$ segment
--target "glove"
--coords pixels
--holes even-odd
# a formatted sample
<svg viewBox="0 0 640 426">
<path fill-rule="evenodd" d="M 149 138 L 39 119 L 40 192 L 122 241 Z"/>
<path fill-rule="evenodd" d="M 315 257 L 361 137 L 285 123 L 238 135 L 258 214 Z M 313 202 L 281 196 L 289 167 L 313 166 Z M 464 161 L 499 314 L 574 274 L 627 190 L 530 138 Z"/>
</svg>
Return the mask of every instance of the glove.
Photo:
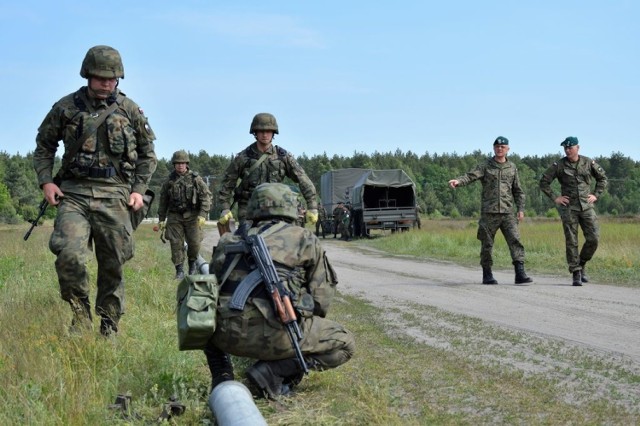
<svg viewBox="0 0 640 426">
<path fill-rule="evenodd" d="M 199 216 L 198 219 L 198 225 L 201 229 L 203 225 L 204 225 L 206 221 L 205 217 Z"/>
<path fill-rule="evenodd" d="M 226 209 L 221 212 L 221 215 L 218 221 L 221 225 L 225 225 L 226 224 L 232 219 L 233 219 L 233 216 L 230 210 L 228 209 Z"/>
<path fill-rule="evenodd" d="M 318 221 L 318 210 L 316 209 L 308 209 L 306 213 L 306 221 L 313 225 Z"/>
<path fill-rule="evenodd" d="M 159 229 L 161 232 L 165 230 L 166 226 L 166 221 L 160 221 L 159 224 Z"/>
</svg>

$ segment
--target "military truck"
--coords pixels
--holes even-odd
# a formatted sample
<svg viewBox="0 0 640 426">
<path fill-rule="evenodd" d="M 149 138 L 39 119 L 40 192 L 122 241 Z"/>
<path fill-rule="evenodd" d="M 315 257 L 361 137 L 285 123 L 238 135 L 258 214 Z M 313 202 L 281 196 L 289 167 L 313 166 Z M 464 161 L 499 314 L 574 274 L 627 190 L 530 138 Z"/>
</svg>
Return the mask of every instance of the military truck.
<svg viewBox="0 0 640 426">
<path fill-rule="evenodd" d="M 340 169 L 327 172 L 321 176 L 321 197 L 323 205 L 328 212 L 332 212 L 337 203 L 341 201 L 349 204 L 352 211 L 352 227 L 354 236 L 368 236 L 371 229 L 391 230 L 391 232 L 408 229 L 416 225 L 417 219 L 415 184 L 402 169 L 375 170 L 371 169 L 349 168 L 351 169 Z"/>
</svg>

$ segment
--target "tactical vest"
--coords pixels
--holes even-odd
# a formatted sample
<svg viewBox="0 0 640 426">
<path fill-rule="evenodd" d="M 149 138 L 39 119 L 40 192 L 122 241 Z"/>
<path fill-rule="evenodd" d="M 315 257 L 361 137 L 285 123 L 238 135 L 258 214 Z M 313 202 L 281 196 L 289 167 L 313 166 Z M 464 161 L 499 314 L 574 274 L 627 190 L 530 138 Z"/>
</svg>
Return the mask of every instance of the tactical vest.
<svg viewBox="0 0 640 426">
<path fill-rule="evenodd" d="M 189 171 L 185 175 L 181 176 L 174 171 L 170 174 L 167 190 L 167 194 L 170 201 L 169 202 L 168 210 L 172 212 L 183 213 L 188 210 L 199 210 L 200 204 L 197 188 L 195 180 L 199 173 L 193 171 Z"/>
<path fill-rule="evenodd" d="M 134 175 L 137 156 L 136 148 L 137 144 L 135 132 L 132 124 L 124 109 L 120 106 L 106 118 L 104 123 L 93 133 L 88 136 L 73 158 L 68 160 L 68 165 L 65 177 L 82 178 L 108 178 L 117 175 L 116 167 L 118 168 L 123 178 L 129 182 Z M 93 120 L 100 114 L 101 110 L 91 113 L 84 100 L 86 96 L 85 92 L 86 88 L 82 88 L 73 95 L 75 109 L 66 110 L 67 121 L 65 125 L 63 138 L 65 145 L 65 150 L 69 151 L 85 134 L 91 130 Z M 118 159 L 120 164 L 112 164 L 110 155 Z M 108 105 L 117 100 L 113 95 L 107 101 Z"/>
<path fill-rule="evenodd" d="M 246 148 L 245 153 L 246 158 L 243 170 L 242 183 L 236 190 L 236 197 L 247 202 L 251 193 L 258 185 L 265 183 L 281 183 L 286 176 L 286 157 L 288 153 L 285 149 L 275 145 L 276 159 L 270 155 L 262 164 L 250 173 L 251 166 L 259 160 L 262 154 L 254 152 L 250 146 Z"/>
</svg>

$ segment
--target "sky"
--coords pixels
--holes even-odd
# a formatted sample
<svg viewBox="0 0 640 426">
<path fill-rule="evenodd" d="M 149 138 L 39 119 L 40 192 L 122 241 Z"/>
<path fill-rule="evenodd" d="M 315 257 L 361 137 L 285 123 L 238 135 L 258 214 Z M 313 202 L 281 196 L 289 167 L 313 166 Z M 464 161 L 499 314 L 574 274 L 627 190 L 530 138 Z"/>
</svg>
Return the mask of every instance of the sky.
<svg viewBox="0 0 640 426">
<path fill-rule="evenodd" d="M 212 155 L 233 155 L 254 141 L 248 130 L 253 116 L 261 111 L 275 114 L 281 131 L 274 141 L 297 156 L 366 154 L 396 152 L 464 155 L 478 150 L 489 153 L 497 135 L 510 139 L 511 154 L 532 155 L 562 154 L 561 142 L 568 136 L 578 136 L 583 156 L 596 157 L 620 153 L 640 162 L 640 2 L 636 0 L 445 1 L 265 0 L 213 1 L 209 0 L 84 2 L 65 0 L 25 0 L 0 4 L 0 152 L 24 155 L 34 150 L 37 128 L 55 101 L 87 84 L 78 73 L 88 48 L 102 44 L 117 48 L 123 59 L 125 74 L 118 87 L 143 109 L 156 135 L 156 152 L 159 158 L 169 159 L 174 151 L 184 149 L 195 154 L 203 150 Z"/>
</svg>

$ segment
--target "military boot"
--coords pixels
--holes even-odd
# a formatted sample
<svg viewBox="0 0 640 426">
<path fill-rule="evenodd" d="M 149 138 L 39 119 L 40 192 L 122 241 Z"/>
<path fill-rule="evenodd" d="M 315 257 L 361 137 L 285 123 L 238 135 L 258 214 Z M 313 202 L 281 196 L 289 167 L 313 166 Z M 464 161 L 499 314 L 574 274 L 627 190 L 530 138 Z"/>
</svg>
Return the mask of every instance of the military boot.
<svg viewBox="0 0 640 426">
<path fill-rule="evenodd" d="M 219 384 L 225 381 L 234 380 L 233 366 L 229 355 L 219 349 L 207 347 L 204 351 L 211 374 L 212 378 L 211 392 Z"/>
<path fill-rule="evenodd" d="M 582 271 L 580 270 L 575 270 L 577 271 L 573 271 L 573 280 L 572 285 L 575 286 L 582 286 Z"/>
<path fill-rule="evenodd" d="M 191 275 L 197 274 L 198 270 L 197 272 L 196 260 L 189 260 L 188 262 L 189 270 L 188 274 Z"/>
<path fill-rule="evenodd" d="M 89 330 L 93 328 L 91 309 L 89 300 L 86 296 L 81 298 L 73 298 L 69 301 L 73 313 L 73 317 L 71 325 L 69 329 L 70 333 L 80 333 L 85 330 Z"/>
<path fill-rule="evenodd" d="M 297 358 L 293 358 L 277 361 L 259 361 L 245 371 L 247 378 L 253 386 L 257 396 L 267 398 L 274 400 L 281 395 L 286 396 L 291 394 L 292 387 L 301 380 L 301 371 Z"/>
<path fill-rule="evenodd" d="M 106 316 L 101 318 L 100 327 L 100 334 L 105 337 L 109 337 L 114 334 L 118 332 L 118 325 L 119 319 Z"/>
<path fill-rule="evenodd" d="M 183 264 L 177 264 L 179 265 L 175 265 L 176 274 L 174 279 L 181 280 L 184 278 L 184 271 Z"/>
<path fill-rule="evenodd" d="M 483 267 L 483 277 L 482 284 L 489 284 L 493 285 L 494 284 L 498 284 L 497 280 L 493 277 L 492 271 L 491 268 L 487 267 Z"/>
<path fill-rule="evenodd" d="M 588 283 L 589 281 L 589 277 L 586 272 L 586 262 L 582 261 L 580 263 L 581 269 L 582 267 L 581 274 L 581 281 L 584 283 Z"/>
<path fill-rule="evenodd" d="M 519 261 L 512 263 L 514 264 L 515 274 L 515 284 L 522 284 L 534 282 L 531 278 L 526 275 L 524 267 L 524 263 L 520 261 Z"/>
</svg>

